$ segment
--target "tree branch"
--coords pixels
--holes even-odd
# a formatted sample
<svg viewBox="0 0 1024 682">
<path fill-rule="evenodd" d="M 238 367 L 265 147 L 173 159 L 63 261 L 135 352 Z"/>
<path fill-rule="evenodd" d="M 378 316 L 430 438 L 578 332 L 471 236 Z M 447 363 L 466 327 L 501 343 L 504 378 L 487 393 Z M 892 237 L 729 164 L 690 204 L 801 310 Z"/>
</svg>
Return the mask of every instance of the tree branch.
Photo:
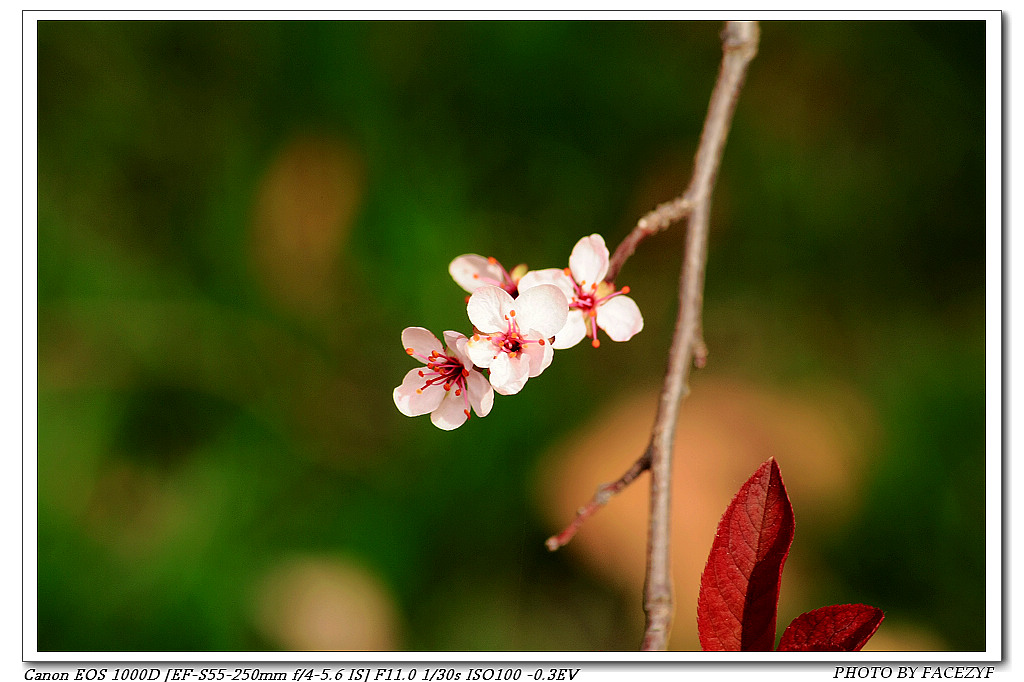
<svg viewBox="0 0 1024 682">
<path fill-rule="evenodd" d="M 646 622 L 642 651 L 666 649 L 673 613 L 670 539 L 672 447 L 680 405 L 689 390 L 688 381 L 691 366 L 704 367 L 707 351 L 703 338 L 702 309 L 711 197 L 739 93 L 745 79 L 747 67 L 758 51 L 759 23 L 729 21 L 722 32 L 723 58 L 695 158 L 693 175 L 684 195 L 660 205 L 640 219 L 635 227 L 619 245 L 610 260 L 606 281 L 612 282 L 640 242 L 685 217 L 689 218 L 680 277 L 678 315 L 669 352 L 667 368 L 650 442 L 642 456 L 615 482 L 601 485 L 590 502 L 578 510 L 576 516 L 566 529 L 547 540 L 547 547 L 553 551 L 567 543 L 587 519 L 646 470 L 651 472 L 650 513 L 644 603 Z"/>
<path fill-rule="evenodd" d="M 671 452 L 679 406 L 686 393 L 690 366 L 704 367 L 707 356 L 702 324 L 703 288 L 711 195 L 737 99 L 749 64 L 756 54 L 759 40 L 758 22 L 727 22 L 722 32 L 723 58 L 694 163 L 694 172 L 687 190 L 678 198 L 661 204 L 640 219 L 629 235 L 619 244 L 610 260 L 606 281 L 612 282 L 639 243 L 685 217 L 690 218 L 685 245 L 680 281 L 679 311 L 669 354 L 669 360 L 650 443 L 644 452 L 624 474 L 614 482 L 601 485 L 589 503 L 579 508 L 573 521 L 561 532 L 545 541 L 549 550 L 554 551 L 568 543 L 586 520 L 645 471 L 659 468 L 652 476 L 652 485 L 645 606 L 648 619 L 643 650 L 664 649 L 671 619 L 672 601 L 669 573 L 669 532 Z"/>
<path fill-rule="evenodd" d="M 674 434 L 676 416 L 688 375 L 690 363 L 699 368 L 706 364 L 707 350 L 704 342 L 701 315 L 710 198 L 732 116 L 749 61 L 756 55 L 759 36 L 758 22 L 727 22 L 722 34 L 724 55 L 695 160 L 695 169 L 687 190 L 678 198 L 661 204 L 641 218 L 631 232 L 618 246 L 610 259 L 606 282 L 613 282 L 620 269 L 644 239 L 665 229 L 687 216 L 691 216 L 680 283 L 680 310 L 670 352 L 669 363 L 651 441 L 639 459 L 616 481 L 601 485 L 589 503 L 579 508 L 573 521 L 561 532 L 545 541 L 549 550 L 554 551 L 568 543 L 586 520 L 651 466 L 653 449 L 659 433 Z M 672 363 L 676 355 L 685 357 L 685 361 Z M 660 452 L 666 452 L 669 446 L 661 445 Z M 695 206 L 701 210 L 694 218 Z M 664 535 L 659 528 L 658 537 Z"/>
<path fill-rule="evenodd" d="M 690 208 L 680 283 L 679 312 L 670 350 L 667 369 L 649 448 L 651 480 L 647 567 L 644 595 L 646 625 L 642 650 L 664 650 L 667 644 L 673 612 L 670 540 L 672 448 L 680 403 L 688 392 L 689 369 L 696 358 L 705 352 L 701 335 L 704 280 L 711 196 L 739 92 L 744 81 L 748 65 L 757 52 L 759 29 L 757 22 L 727 22 L 722 34 L 723 57 L 695 160 L 692 180 L 683 198 L 689 201 Z"/>
</svg>

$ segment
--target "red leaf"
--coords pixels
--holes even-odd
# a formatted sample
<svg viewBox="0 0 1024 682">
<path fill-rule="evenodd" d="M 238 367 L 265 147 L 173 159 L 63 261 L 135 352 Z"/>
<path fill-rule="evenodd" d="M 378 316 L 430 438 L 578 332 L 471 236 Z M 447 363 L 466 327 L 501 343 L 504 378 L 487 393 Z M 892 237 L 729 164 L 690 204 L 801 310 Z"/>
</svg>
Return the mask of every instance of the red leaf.
<svg viewBox="0 0 1024 682">
<path fill-rule="evenodd" d="M 778 651 L 859 651 L 878 628 L 884 617 L 883 611 L 875 607 L 861 604 L 848 604 L 828 606 L 810 611 L 795 618 L 783 633 Z"/>
<path fill-rule="evenodd" d="M 777 463 L 771 458 L 762 465 L 741 488 L 721 518 L 708 560 L 702 575 L 697 613 L 699 637 L 704 651 L 769 651 L 774 649 L 778 598 L 782 571 L 794 534 L 793 512 Z"/>
</svg>

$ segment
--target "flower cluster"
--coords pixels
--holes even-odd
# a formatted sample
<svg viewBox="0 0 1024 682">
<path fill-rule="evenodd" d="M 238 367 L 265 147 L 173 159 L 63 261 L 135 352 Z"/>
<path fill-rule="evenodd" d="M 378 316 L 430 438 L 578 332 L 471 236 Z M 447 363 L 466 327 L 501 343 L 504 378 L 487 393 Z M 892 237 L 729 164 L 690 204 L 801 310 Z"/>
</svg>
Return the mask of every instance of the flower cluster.
<svg viewBox="0 0 1024 682">
<path fill-rule="evenodd" d="M 524 264 L 507 271 L 496 259 L 468 253 L 453 260 L 448 269 L 455 282 L 468 292 L 467 313 L 474 330 L 470 337 L 454 331 L 443 332 L 444 344 L 423 327 L 407 327 L 401 337 L 407 353 L 423 363 L 424 369 L 411 369 L 393 395 L 396 406 L 405 416 L 431 415 L 431 421 L 441 429 L 452 430 L 462 425 L 474 411 L 480 418 L 489 414 L 495 392 L 506 396 L 520 392 L 529 378 L 539 376 L 552 362 L 555 350 L 568 349 L 589 336 L 592 346 L 598 348 L 597 328 L 602 329 L 613 341 L 626 341 L 643 329 L 643 319 L 637 304 L 627 296 L 630 287 L 617 288 L 605 279 L 609 264 L 609 252 L 602 236 L 595 234 L 580 239 L 571 252 L 568 267 L 529 271 Z"/>
</svg>

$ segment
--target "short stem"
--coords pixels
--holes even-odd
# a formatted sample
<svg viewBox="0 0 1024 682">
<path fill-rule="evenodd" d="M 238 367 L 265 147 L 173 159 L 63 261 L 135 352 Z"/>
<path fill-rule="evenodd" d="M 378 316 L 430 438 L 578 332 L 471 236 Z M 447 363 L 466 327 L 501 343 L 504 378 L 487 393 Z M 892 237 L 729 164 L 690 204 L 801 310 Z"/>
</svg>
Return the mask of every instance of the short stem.
<svg viewBox="0 0 1024 682">
<path fill-rule="evenodd" d="M 579 508 L 573 521 L 560 533 L 549 538 L 546 542 L 547 548 L 551 551 L 555 551 L 569 542 L 586 520 L 615 496 L 624 489 L 644 471 L 649 467 L 650 460 L 646 454 L 640 458 L 616 481 L 600 485 L 593 498 L 584 506 Z"/>
<path fill-rule="evenodd" d="M 661 204 L 638 220 L 637 224 L 631 232 L 618 246 L 610 258 L 608 270 L 604 281 L 613 282 L 626 261 L 634 253 L 637 246 L 646 238 L 666 229 L 670 226 L 688 215 L 692 207 L 689 199 L 684 195 L 670 201 Z"/>
</svg>

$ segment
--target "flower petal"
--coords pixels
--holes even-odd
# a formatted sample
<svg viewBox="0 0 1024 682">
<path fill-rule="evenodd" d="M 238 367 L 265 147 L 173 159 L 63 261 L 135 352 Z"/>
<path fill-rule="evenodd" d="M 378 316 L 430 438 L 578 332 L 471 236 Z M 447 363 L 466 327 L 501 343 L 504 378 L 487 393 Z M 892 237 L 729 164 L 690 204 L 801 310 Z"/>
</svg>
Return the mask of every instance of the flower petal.
<svg viewBox="0 0 1024 682">
<path fill-rule="evenodd" d="M 525 355 L 528 359 L 530 367 L 529 376 L 536 377 L 551 364 L 554 352 L 551 345 L 545 341 L 544 345 L 532 343 L 528 344 L 524 350 Z"/>
<path fill-rule="evenodd" d="M 485 335 L 474 335 L 474 339 L 470 339 L 465 345 L 466 352 L 471 362 L 470 364 L 485 368 L 490 367 L 497 352 L 493 341 Z"/>
<path fill-rule="evenodd" d="M 472 369 L 474 362 L 468 351 L 468 345 L 469 339 L 460 333 L 451 331 L 445 331 L 444 336 L 449 349 L 449 355 L 454 355 L 463 365 L 467 369 Z"/>
<path fill-rule="evenodd" d="M 549 284 L 557 286 L 566 297 L 568 301 L 572 301 L 574 297 L 574 290 L 571 277 L 565 273 L 564 269 L 552 268 L 547 269 L 537 270 L 527 272 L 519 282 L 519 289 L 520 293 L 528 289 L 541 284 Z"/>
<path fill-rule="evenodd" d="M 449 264 L 449 272 L 457 284 L 469 293 L 473 293 L 479 287 L 485 285 L 504 286 L 504 274 L 500 264 L 492 263 L 486 258 L 476 254 L 466 254 L 456 258 Z"/>
<path fill-rule="evenodd" d="M 407 350 L 412 348 L 414 357 L 426 363 L 426 358 L 434 351 L 443 352 L 443 348 L 440 342 L 433 333 L 426 329 L 421 327 L 408 327 L 402 331 L 402 341 L 404 346 Z"/>
<path fill-rule="evenodd" d="M 597 325 L 605 331 L 613 341 L 626 341 L 643 329 L 643 320 L 642 315 L 636 303 L 630 298 L 623 295 L 618 295 L 597 306 Z"/>
<path fill-rule="evenodd" d="M 445 391 L 445 395 L 439 406 L 431 414 L 431 420 L 434 425 L 444 430 L 452 430 L 462 425 L 468 418 L 466 411 L 466 403 L 464 398 L 455 395 L 455 390 Z"/>
<path fill-rule="evenodd" d="M 609 263 L 609 252 L 602 236 L 596 233 L 580 239 L 574 247 L 569 259 L 569 266 L 573 277 L 577 283 L 587 286 L 601 282 L 606 275 Z"/>
<path fill-rule="evenodd" d="M 530 364 L 528 358 L 523 355 L 512 358 L 506 353 L 500 353 L 493 361 L 490 368 L 490 382 L 495 391 L 503 395 L 511 395 L 519 392 L 525 384 L 529 377 Z"/>
<path fill-rule="evenodd" d="M 478 371 L 471 370 L 466 382 L 469 399 L 473 409 L 479 417 L 487 416 L 493 406 L 494 396 L 494 392 L 488 380 Z"/>
<path fill-rule="evenodd" d="M 575 309 L 569 311 L 566 322 L 562 329 L 556 334 L 552 347 L 555 349 L 566 349 L 577 345 L 582 339 L 586 337 L 587 331 L 584 314 L 582 310 Z"/>
<path fill-rule="evenodd" d="M 495 286 L 484 286 L 477 289 L 471 296 L 467 305 L 467 313 L 472 323 L 479 330 L 487 333 L 507 330 L 507 324 L 504 318 L 513 306 L 514 299 L 504 290 Z"/>
<path fill-rule="evenodd" d="M 564 326 L 568 312 L 568 301 L 566 297 L 558 287 L 548 284 L 540 284 L 524 291 L 515 301 L 516 320 L 522 331 L 533 330 L 546 339 L 556 334 Z"/>
<path fill-rule="evenodd" d="M 393 396 L 396 406 L 404 415 L 412 417 L 428 413 L 436 409 L 444 397 L 444 391 L 442 386 L 435 384 L 422 388 L 425 382 L 424 378 L 418 374 L 420 370 L 413 369 L 406 374 L 402 384 L 393 390 Z"/>
</svg>

